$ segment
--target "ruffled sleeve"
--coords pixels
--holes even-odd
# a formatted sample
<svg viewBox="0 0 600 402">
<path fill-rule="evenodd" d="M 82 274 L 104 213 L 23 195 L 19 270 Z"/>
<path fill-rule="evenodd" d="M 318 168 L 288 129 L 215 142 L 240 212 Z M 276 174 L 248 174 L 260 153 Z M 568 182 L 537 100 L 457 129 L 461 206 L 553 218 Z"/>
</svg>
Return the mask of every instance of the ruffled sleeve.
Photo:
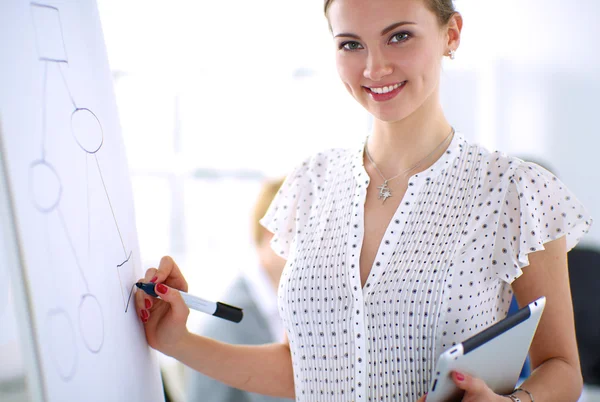
<svg viewBox="0 0 600 402">
<path fill-rule="evenodd" d="M 522 268 L 529 265 L 529 254 L 544 249 L 544 243 L 566 236 L 567 251 L 571 250 L 589 230 L 592 220 L 585 208 L 558 178 L 548 171 L 536 164 L 524 162 L 514 169 L 514 173 L 510 176 L 502 207 L 499 214 L 496 241 L 492 257 L 492 267 L 496 275 L 502 280 L 511 283 L 522 274 Z"/>
<path fill-rule="evenodd" d="M 288 258 L 290 248 L 294 241 L 298 228 L 299 222 L 304 214 L 301 210 L 303 205 L 307 204 L 308 190 L 309 178 L 307 177 L 309 164 L 307 160 L 304 163 L 293 170 L 287 177 L 268 209 L 266 214 L 260 221 L 261 225 L 274 234 L 271 244 L 273 251 L 284 259 Z"/>
</svg>

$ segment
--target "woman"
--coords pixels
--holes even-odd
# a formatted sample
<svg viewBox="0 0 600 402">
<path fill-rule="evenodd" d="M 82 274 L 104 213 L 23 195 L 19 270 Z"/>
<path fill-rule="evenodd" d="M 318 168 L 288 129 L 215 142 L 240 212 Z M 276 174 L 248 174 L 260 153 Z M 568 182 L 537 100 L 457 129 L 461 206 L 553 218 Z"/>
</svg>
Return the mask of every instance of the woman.
<svg viewBox="0 0 600 402">
<path fill-rule="evenodd" d="M 137 304 L 150 345 L 207 375 L 238 388 L 271 395 L 294 397 L 299 401 L 423 400 L 439 353 L 505 317 L 513 292 L 521 306 L 545 294 L 548 302 L 530 351 L 534 373 L 510 399 L 553 401 L 576 401 L 582 389 L 565 255 L 588 229 L 591 221 L 582 206 L 553 175 L 539 166 L 470 144 L 447 122 L 438 99 L 442 56 L 453 57 L 459 45 L 463 20 L 449 0 L 326 0 L 325 10 L 335 44 L 338 72 L 349 93 L 374 117 L 373 129 L 367 140 L 352 150 L 332 149 L 310 158 L 291 173 L 262 222 L 274 235 L 272 246 L 287 262 L 279 287 L 280 312 L 289 342 L 255 347 L 233 346 L 190 335 L 184 328 L 188 310 L 171 287 L 185 290 L 188 286 L 174 262 L 166 257 L 156 269 L 149 269 L 145 279 L 167 284 L 157 288 L 165 301 L 152 300 L 138 291 Z M 481 380 L 454 372 L 454 382 L 466 391 L 464 401 L 507 401 L 509 397 L 494 394 Z"/>
</svg>

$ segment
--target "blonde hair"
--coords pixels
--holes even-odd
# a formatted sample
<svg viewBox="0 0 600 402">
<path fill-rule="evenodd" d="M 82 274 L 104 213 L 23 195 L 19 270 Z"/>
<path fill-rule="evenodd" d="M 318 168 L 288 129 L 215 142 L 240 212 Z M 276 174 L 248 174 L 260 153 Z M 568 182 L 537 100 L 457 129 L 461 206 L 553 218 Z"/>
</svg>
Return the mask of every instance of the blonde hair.
<svg viewBox="0 0 600 402">
<path fill-rule="evenodd" d="M 279 179 L 267 180 L 263 183 L 253 210 L 252 219 L 252 233 L 255 245 L 261 244 L 265 233 L 265 229 L 259 222 L 266 213 L 271 203 L 278 192 L 284 181 L 284 177 Z"/>
<path fill-rule="evenodd" d="M 426 5 L 431 11 L 435 13 L 438 18 L 439 23 L 443 26 L 448 23 L 453 14 L 457 12 L 453 4 L 453 0 L 424 0 Z M 328 9 L 331 4 L 334 0 L 324 0 L 324 13 L 327 14 Z"/>
</svg>

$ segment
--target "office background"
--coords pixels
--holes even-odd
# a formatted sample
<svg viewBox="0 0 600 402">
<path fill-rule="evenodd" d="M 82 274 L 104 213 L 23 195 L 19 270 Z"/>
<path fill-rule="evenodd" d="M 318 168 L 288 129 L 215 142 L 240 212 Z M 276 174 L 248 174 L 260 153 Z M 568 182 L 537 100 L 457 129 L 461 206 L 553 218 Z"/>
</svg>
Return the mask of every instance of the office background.
<svg viewBox="0 0 600 402">
<path fill-rule="evenodd" d="M 144 267 L 155 266 L 162 255 L 173 255 L 186 275 L 192 293 L 216 300 L 245 265 L 256 263 L 250 236 L 250 212 L 262 178 L 282 175 L 313 152 L 332 146 L 355 146 L 368 132 L 371 123 L 364 110 L 349 97 L 336 75 L 333 56 L 334 51 L 320 1 L 235 0 L 202 2 L 186 1 L 98 0 L 133 185 L 139 241 Z M 469 139 L 490 148 L 547 163 L 588 208 L 594 218 L 600 217 L 599 165 L 600 131 L 597 118 L 600 107 L 600 24 L 600 2 L 593 0 L 562 1 L 554 0 L 455 0 L 465 22 L 461 46 L 454 61 L 444 60 L 442 99 L 449 120 Z M 162 363 L 175 399 L 182 397 L 179 364 L 163 357 Z M 600 246 L 600 228 L 595 225 L 583 244 Z M 196 329 L 207 317 L 192 312 L 189 325 Z M 15 352 L 9 362 L 18 368 L 20 359 Z"/>
</svg>

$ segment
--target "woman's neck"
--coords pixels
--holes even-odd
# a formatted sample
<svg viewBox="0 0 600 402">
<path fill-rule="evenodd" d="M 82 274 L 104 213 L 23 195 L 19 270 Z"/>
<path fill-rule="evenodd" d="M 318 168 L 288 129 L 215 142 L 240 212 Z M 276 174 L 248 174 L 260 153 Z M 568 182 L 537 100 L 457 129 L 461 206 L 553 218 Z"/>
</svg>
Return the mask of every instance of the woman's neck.
<svg viewBox="0 0 600 402">
<path fill-rule="evenodd" d="M 368 150 L 378 168 L 387 179 L 410 168 L 422 160 L 422 165 L 418 166 L 410 175 L 424 170 L 432 165 L 443 153 L 448 146 L 435 150 L 450 135 L 452 127 L 445 118 L 440 106 L 434 113 L 428 112 L 426 116 L 419 116 L 419 111 L 415 111 L 412 115 L 400 121 L 394 122 L 386 122 L 375 120 L 372 132 L 368 141 Z M 369 163 L 367 158 L 364 163 Z M 433 150 L 435 154 L 430 155 Z"/>
</svg>

